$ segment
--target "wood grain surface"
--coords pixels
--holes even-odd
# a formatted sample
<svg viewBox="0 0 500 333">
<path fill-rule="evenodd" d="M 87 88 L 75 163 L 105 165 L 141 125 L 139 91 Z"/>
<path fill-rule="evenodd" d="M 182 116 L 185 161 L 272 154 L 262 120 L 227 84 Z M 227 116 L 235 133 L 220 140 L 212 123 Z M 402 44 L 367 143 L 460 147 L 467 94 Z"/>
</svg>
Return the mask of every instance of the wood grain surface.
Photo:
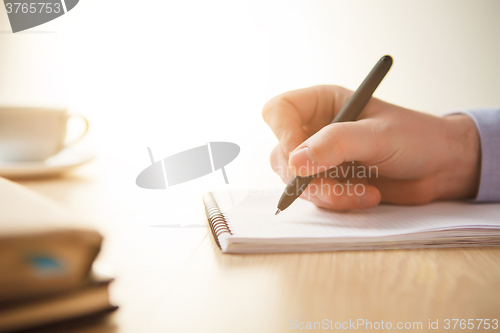
<svg viewBox="0 0 500 333">
<path fill-rule="evenodd" d="M 117 277 L 112 289 L 112 299 L 121 308 L 107 322 L 79 328 L 74 332 L 284 332 L 311 330 L 293 329 L 293 323 L 321 322 L 325 319 L 332 324 L 360 320 L 390 324 L 422 322 L 422 331 L 429 331 L 429 320 L 438 322 L 439 331 L 444 331 L 444 319 L 500 319 L 500 248 L 361 251 L 311 253 L 233 255 L 221 253 L 207 228 L 201 198 L 192 198 L 193 206 L 188 221 L 168 220 L 169 203 L 165 202 L 154 210 L 147 202 L 140 202 L 139 196 L 100 175 L 92 165 L 74 175 L 63 178 L 25 181 L 21 183 L 36 191 L 52 198 L 82 217 L 92 221 L 105 236 L 104 247 L 96 266 Z M 148 223 L 147 216 L 166 216 L 167 224 Z M 175 223 L 191 223 L 194 227 L 171 227 Z M 376 331 L 360 326 L 357 331 Z M 142 215 L 147 209 L 149 215 Z"/>
</svg>

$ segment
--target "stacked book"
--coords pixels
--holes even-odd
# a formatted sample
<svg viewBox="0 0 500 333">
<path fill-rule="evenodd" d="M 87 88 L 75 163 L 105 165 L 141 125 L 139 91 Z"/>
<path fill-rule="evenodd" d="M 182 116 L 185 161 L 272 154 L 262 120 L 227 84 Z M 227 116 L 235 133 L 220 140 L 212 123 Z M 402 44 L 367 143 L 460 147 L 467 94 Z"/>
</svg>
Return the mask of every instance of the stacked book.
<svg viewBox="0 0 500 333">
<path fill-rule="evenodd" d="M 109 303 L 108 286 L 111 280 L 96 277 L 92 272 L 92 264 L 100 249 L 102 238 L 98 232 L 80 225 L 59 207 L 51 201 L 16 184 L 0 178 L 0 332 L 10 332 L 43 327 L 54 323 L 93 316 L 99 313 L 106 313 L 117 309 Z"/>
</svg>

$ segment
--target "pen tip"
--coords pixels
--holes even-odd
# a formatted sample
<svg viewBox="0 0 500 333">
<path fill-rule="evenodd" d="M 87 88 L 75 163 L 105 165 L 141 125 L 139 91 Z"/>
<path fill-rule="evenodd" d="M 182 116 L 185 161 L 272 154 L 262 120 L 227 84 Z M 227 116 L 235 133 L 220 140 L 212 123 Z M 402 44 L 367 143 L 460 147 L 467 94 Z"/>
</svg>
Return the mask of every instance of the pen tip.
<svg viewBox="0 0 500 333">
<path fill-rule="evenodd" d="M 277 215 L 282 211 L 279 209 L 278 208 L 275 214 L 276 215 Z"/>
</svg>

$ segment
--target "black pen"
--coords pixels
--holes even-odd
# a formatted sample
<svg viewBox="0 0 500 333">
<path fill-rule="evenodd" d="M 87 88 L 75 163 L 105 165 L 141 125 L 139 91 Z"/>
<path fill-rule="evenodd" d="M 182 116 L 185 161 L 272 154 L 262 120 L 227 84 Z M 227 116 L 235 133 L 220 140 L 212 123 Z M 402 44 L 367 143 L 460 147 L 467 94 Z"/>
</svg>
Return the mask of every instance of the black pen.
<svg viewBox="0 0 500 333">
<path fill-rule="evenodd" d="M 332 122 L 333 123 L 351 121 L 355 121 L 366 105 L 374 92 L 392 66 L 393 60 L 391 56 L 387 55 L 380 59 L 358 88 L 335 117 Z M 295 175 L 287 185 L 278 203 L 276 215 L 288 207 L 302 194 L 314 177 L 315 176 L 302 177 Z"/>
</svg>

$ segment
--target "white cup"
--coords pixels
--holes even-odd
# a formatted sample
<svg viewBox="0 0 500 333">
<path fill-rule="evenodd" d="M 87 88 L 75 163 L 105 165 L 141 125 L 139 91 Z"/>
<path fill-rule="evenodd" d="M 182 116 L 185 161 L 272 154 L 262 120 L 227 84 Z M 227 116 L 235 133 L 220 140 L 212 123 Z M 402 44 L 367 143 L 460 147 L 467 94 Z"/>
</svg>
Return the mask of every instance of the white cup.
<svg viewBox="0 0 500 333">
<path fill-rule="evenodd" d="M 78 115 L 68 115 L 66 109 L 30 108 L 32 107 L 0 107 L 0 161 L 16 162 L 37 161 L 42 161 L 58 153 L 63 149 L 75 143 L 84 137 L 88 130 L 89 124 L 85 117 Z M 85 124 L 85 129 L 81 135 L 71 142 L 66 142 L 66 129 L 68 121 L 72 117 L 79 117 Z"/>
</svg>

